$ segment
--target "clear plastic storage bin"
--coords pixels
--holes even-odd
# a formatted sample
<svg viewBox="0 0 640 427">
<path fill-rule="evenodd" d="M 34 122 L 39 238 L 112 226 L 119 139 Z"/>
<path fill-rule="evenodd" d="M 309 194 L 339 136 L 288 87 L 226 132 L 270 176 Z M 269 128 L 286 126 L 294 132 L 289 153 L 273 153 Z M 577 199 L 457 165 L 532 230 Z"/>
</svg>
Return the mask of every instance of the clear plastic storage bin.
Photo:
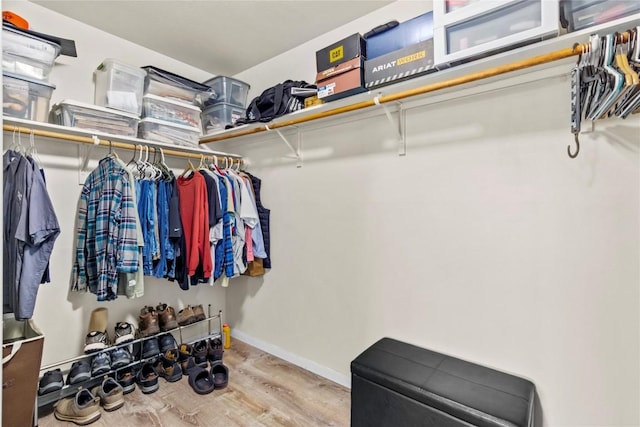
<svg viewBox="0 0 640 427">
<path fill-rule="evenodd" d="M 212 89 L 207 86 L 170 72 L 151 66 L 143 67 L 147 74 L 145 78 L 144 95 L 149 94 L 176 99 L 181 102 L 198 105 L 203 105 L 213 94 Z"/>
<path fill-rule="evenodd" d="M 453 2 L 449 0 L 434 0 L 434 63 L 438 66 L 446 64 L 454 65 L 501 52 L 530 43 L 557 36 L 559 28 L 559 7 L 558 0 L 497 0 Z"/>
<path fill-rule="evenodd" d="M 44 81 L 48 81 L 47 80 L 56 58 L 60 55 L 61 48 L 58 44 L 30 35 L 8 27 L 3 27 L 2 33 L 3 71 L 14 73 L 27 77 Z"/>
<path fill-rule="evenodd" d="M 41 81 L 9 73 L 3 73 L 3 114 L 7 116 L 43 122 L 47 122 L 50 100 L 55 86 Z"/>
<path fill-rule="evenodd" d="M 217 76 L 203 83 L 214 90 L 215 94 L 215 98 L 208 99 L 207 105 L 215 103 L 227 103 L 244 108 L 246 105 L 250 85 L 239 80 L 224 76 Z"/>
<path fill-rule="evenodd" d="M 165 98 L 148 94 L 143 96 L 143 118 L 153 118 L 180 125 L 195 127 L 199 132 L 201 128 L 201 111 L 199 107 L 173 100 L 169 98 Z"/>
<path fill-rule="evenodd" d="M 640 13 L 640 0 L 566 0 L 561 3 L 561 10 L 565 25 L 570 32 L 608 22 L 623 17 L 638 13 Z"/>
<path fill-rule="evenodd" d="M 50 115 L 50 122 L 60 125 L 79 128 L 116 135 L 136 137 L 138 132 L 138 128 L 139 120 L 138 116 L 131 113 L 123 112 L 94 105 L 81 103 L 76 101 L 65 100 L 53 106 Z"/>
<path fill-rule="evenodd" d="M 94 72 L 95 80 L 94 103 L 101 106 L 129 112 L 140 116 L 142 112 L 142 99 L 144 87 L 144 80 L 146 76 L 146 71 L 140 68 L 132 66 L 114 59 L 105 59 Z"/>
<path fill-rule="evenodd" d="M 139 137 L 146 140 L 154 141 L 184 146 L 189 146 L 193 147 L 198 145 L 201 134 L 200 130 L 192 127 L 179 125 L 152 118 L 143 118 L 140 123 L 140 128 Z"/>
<path fill-rule="evenodd" d="M 202 126 L 204 134 L 207 134 L 223 130 L 225 129 L 226 125 L 230 125 L 235 124 L 236 120 L 242 117 L 245 117 L 245 109 L 240 107 L 225 103 L 218 104 L 215 104 L 205 108 L 202 113 Z"/>
</svg>

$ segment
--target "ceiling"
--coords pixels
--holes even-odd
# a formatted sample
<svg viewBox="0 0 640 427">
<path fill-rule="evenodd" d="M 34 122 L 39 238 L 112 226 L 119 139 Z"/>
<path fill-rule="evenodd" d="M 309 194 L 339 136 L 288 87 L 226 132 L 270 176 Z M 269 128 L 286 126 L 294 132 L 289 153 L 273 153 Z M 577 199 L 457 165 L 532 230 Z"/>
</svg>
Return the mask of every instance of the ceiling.
<svg viewBox="0 0 640 427">
<path fill-rule="evenodd" d="M 317 1 L 298 0 L 280 1 L 263 0 L 259 1 L 178 0 L 170 1 L 145 0 L 131 1 L 105 0 L 31 0 L 42 6 L 137 44 L 161 53 L 216 75 L 233 75 L 251 67 L 388 4 L 393 1 L 337 1 L 333 0 Z"/>
</svg>

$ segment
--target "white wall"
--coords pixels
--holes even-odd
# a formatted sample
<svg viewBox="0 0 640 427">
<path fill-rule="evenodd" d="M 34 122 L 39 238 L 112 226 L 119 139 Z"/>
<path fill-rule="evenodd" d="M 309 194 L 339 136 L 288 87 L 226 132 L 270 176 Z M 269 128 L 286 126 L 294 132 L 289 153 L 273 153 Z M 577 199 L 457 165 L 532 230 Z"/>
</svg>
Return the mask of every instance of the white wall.
<svg viewBox="0 0 640 427">
<path fill-rule="evenodd" d="M 160 302 L 168 303 L 177 310 L 189 304 L 212 304 L 212 314 L 223 309 L 225 315 L 225 291 L 218 286 L 201 285 L 188 291 L 181 291 L 176 284 L 163 280 L 145 277 L 145 294 L 143 298 L 130 300 L 121 297 L 112 302 L 97 302 L 93 293 L 69 293 L 70 272 L 73 260 L 74 223 L 77 203 L 81 188 L 78 184 L 78 148 L 75 144 L 39 138 L 36 142 L 45 171 L 49 190 L 62 230 L 54 249 L 51 260 L 51 283 L 40 287 L 34 316 L 34 320 L 46 335 L 43 358 L 43 365 L 52 363 L 82 354 L 90 313 L 95 307 L 107 307 L 109 311 L 109 325 L 111 336 L 116 322 L 125 320 L 137 323 L 139 311 L 145 305 L 156 305 Z M 64 99 L 71 99 L 93 103 L 93 71 L 104 58 L 115 58 L 135 66 L 154 65 L 202 82 L 211 77 L 210 73 L 192 67 L 142 47 L 133 44 L 29 2 L 23 1 L 4 1 L 2 9 L 14 11 L 27 19 L 34 30 L 76 40 L 78 58 L 59 57 L 49 80 L 57 86 L 52 98 L 52 103 Z M 107 151 L 97 148 L 91 156 L 90 171 Z M 184 166 L 183 160 L 169 158 L 170 166 L 181 170 Z M 203 328 L 195 327 L 187 331 L 191 336 L 206 332 Z M 121 150 L 119 155 L 128 162 L 132 152 Z M 4 143 L 9 146 L 11 134 L 4 133 Z"/>
<path fill-rule="evenodd" d="M 237 335 L 342 382 L 348 382 L 350 361 L 379 338 L 389 336 L 532 379 L 538 388 L 547 426 L 640 426 L 639 168 L 640 118 L 599 122 L 595 133 L 582 136 L 582 150 L 577 160 L 568 159 L 565 147 L 574 141 L 569 131 L 569 80 L 558 77 L 411 110 L 407 116 L 408 156 L 398 158 L 392 130 L 383 116 L 303 132 L 304 167 L 298 169 L 275 134 L 215 144 L 218 149 L 233 149 L 250 157 L 253 172 L 263 179 L 263 203 L 271 209 L 273 269 L 260 281 L 246 278 L 232 284 L 226 297 L 231 326 Z M 425 4 L 402 1 L 235 76 L 252 84 L 253 95 L 283 78 L 313 79 L 315 50 L 354 32 L 363 32 L 391 18 L 406 19 L 405 7 L 415 16 Z"/>
</svg>

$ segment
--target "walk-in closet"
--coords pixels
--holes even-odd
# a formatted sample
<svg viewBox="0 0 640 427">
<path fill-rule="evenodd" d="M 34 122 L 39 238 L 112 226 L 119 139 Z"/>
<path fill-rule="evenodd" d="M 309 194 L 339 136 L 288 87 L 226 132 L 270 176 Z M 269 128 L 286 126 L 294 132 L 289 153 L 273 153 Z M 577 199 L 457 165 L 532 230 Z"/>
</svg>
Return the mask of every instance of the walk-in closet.
<svg viewBox="0 0 640 427">
<path fill-rule="evenodd" d="M 352 2 L 260 2 L 96 2 L 92 18 L 86 2 L 13 0 L 1 2 L 6 19 L 19 26 L 19 16 L 29 21 L 29 30 L 73 41 L 76 55 L 60 53 L 48 75 L 3 59 L 4 246 L 3 371 L 21 359 L 40 388 L 25 385 L 20 374 L 3 380 L 3 426 L 25 427 L 23 414 L 39 426 L 327 426 L 640 426 L 640 7 L 632 0 L 459 0 Z M 51 95 L 48 108 L 36 117 L 7 114 L 25 106 L 6 92 L 26 79 Z M 236 31 L 253 37 L 190 38 L 184 19 L 213 9 L 210 26 L 232 19 Z M 154 36 L 132 34 L 133 13 L 156 6 L 157 23 L 173 42 L 154 49 Z M 295 89 L 281 115 L 254 117 L 269 89 L 290 79 Z M 99 100 L 106 71 L 145 81 L 139 100 L 113 90 Z M 372 41 L 389 33 L 406 43 L 409 25 L 430 29 L 418 42 L 374 54 Z M 272 41 L 290 21 L 308 22 L 308 37 L 293 45 Z M 149 87 L 162 79 L 195 82 L 198 95 L 184 103 L 185 93 Z M 279 30 L 273 36 L 256 30 L 252 8 L 263 8 L 274 6 L 261 17 Z M 313 33 L 314 11 L 339 15 L 342 7 L 345 15 Z M 254 63 L 241 56 L 271 52 L 276 45 L 285 47 Z M 17 404 L 26 389 L 35 402 Z M 103 122 L 110 111 L 120 122 Z M 226 99 L 215 106 L 211 92 Z"/>
</svg>

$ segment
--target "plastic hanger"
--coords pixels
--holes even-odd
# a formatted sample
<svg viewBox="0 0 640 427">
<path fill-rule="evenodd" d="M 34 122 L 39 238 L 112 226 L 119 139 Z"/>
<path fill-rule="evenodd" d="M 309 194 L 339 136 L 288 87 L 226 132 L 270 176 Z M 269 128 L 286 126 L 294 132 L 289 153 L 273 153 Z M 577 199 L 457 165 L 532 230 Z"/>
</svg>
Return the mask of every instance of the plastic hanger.
<svg viewBox="0 0 640 427">
<path fill-rule="evenodd" d="M 606 93 L 604 96 L 601 96 L 598 107 L 591 116 L 592 119 L 598 119 L 603 117 L 618 98 L 621 93 L 624 83 L 624 76 L 614 68 L 612 64 L 614 57 L 614 35 L 608 33 L 605 37 L 603 57 L 603 67 L 610 77 L 607 82 L 608 84 L 604 89 Z"/>
<path fill-rule="evenodd" d="M 189 178 L 192 174 L 196 172 L 196 169 L 190 159 L 187 164 L 187 165 L 183 171 L 180 175 L 180 177 L 185 178 Z"/>
<path fill-rule="evenodd" d="M 24 155 L 31 157 L 39 168 L 40 168 L 41 163 L 42 163 L 38 155 L 37 149 L 35 143 L 35 137 L 34 132 L 32 129 L 29 136 L 29 146 L 26 151 Z"/>
</svg>

